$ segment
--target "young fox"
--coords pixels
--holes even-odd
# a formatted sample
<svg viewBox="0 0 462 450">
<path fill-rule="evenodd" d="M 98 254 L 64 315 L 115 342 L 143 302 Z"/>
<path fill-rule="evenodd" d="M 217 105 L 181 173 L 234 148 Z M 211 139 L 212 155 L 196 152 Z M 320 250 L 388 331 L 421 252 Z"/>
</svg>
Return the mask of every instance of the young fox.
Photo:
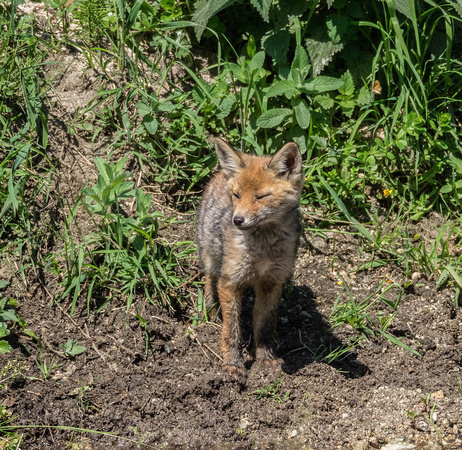
<svg viewBox="0 0 462 450">
<path fill-rule="evenodd" d="M 205 298 L 208 305 L 220 302 L 223 320 L 222 340 L 223 368 L 240 383 L 244 383 L 246 378 L 240 343 L 241 338 L 240 319 L 243 291 L 248 285 L 254 288 L 256 296 L 253 314 L 253 325 L 256 350 L 255 357 L 258 362 L 271 369 L 279 368 L 282 361 L 276 358 L 272 348 L 272 344 L 277 318 L 277 309 L 283 284 L 292 274 L 300 235 L 299 212 L 299 197 L 304 183 L 301 156 L 296 143 L 287 144 L 273 156 L 262 157 L 245 154 L 235 150 L 220 139 L 213 139 L 221 170 L 215 175 L 206 188 L 198 213 L 198 239 L 200 262 L 205 275 Z"/>
</svg>

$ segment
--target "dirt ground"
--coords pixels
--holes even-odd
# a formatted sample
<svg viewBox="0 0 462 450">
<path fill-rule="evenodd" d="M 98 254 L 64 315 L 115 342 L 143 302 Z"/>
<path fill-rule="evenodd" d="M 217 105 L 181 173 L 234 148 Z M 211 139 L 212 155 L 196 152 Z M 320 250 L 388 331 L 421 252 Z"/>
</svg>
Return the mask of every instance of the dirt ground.
<svg viewBox="0 0 462 450">
<path fill-rule="evenodd" d="M 22 375 L 1 382 L 0 403 L 7 406 L 17 425 L 42 425 L 46 427 L 24 430 L 23 449 L 57 448 L 87 449 L 110 448 L 220 448 L 413 449 L 462 448 L 462 335 L 461 310 L 455 308 L 454 288 L 437 289 L 435 281 L 416 275 L 411 286 L 405 290 L 396 317 L 388 331 L 421 354 L 420 357 L 379 337 L 327 364 L 322 358 L 357 334 L 347 326 L 331 330 L 328 320 L 343 285 L 338 275 L 347 276 L 353 297 L 359 302 L 376 290 L 381 282 L 405 282 L 402 270 L 392 265 L 350 274 L 361 262 L 360 242 L 351 235 L 331 232 L 324 238 L 308 231 L 300 249 L 292 289 L 287 289 L 280 306 L 278 354 L 284 359 L 282 374 L 262 374 L 251 359 L 250 317 L 252 298 L 247 299 L 243 320 L 249 376 L 245 389 L 227 379 L 221 369 L 220 352 L 220 323 L 207 323 L 194 328 L 186 319 L 172 318 L 164 311 L 138 298 L 128 312 L 124 300 L 114 301 L 97 316 L 89 315 L 84 305 L 70 317 L 68 304 L 50 305 L 50 291 L 33 282 L 26 288 L 7 261 L 2 261 L 2 279 L 8 278 L 11 285 L 1 294 L 18 298 L 18 312 L 43 343 L 43 360 L 58 365 L 45 381 L 36 361 L 40 356 L 38 345 L 22 334 L 14 335 L 9 339 L 14 351 L 0 357 L 0 368 L 10 363 L 22 367 Z M 49 122 L 50 148 L 60 168 L 60 193 L 71 200 L 96 172 L 92 162 L 96 154 L 104 154 L 104 141 L 94 146 L 87 135 L 68 136 L 63 126 L 79 106 L 86 104 L 96 89 L 89 73 L 82 76 L 83 64 L 74 58 L 69 66 L 61 67 L 51 105 Z M 73 338 L 88 349 L 73 359 L 59 357 L 59 344 Z M 179 214 L 188 222 L 167 232 L 177 235 L 179 240 L 190 239 L 194 229 L 194 216 Z M 118 437 L 58 429 L 53 426 L 67 426 L 117 434 Z M 146 332 L 136 317 L 137 313 L 146 320 L 149 345 L 146 357 Z M 169 213 L 173 212 L 159 196 L 159 206 Z M 271 386 L 274 392 L 265 395 L 264 389 Z M 190 274 L 196 274 L 198 265 L 194 263 Z M 186 289 L 197 290 L 191 283 Z"/>
</svg>

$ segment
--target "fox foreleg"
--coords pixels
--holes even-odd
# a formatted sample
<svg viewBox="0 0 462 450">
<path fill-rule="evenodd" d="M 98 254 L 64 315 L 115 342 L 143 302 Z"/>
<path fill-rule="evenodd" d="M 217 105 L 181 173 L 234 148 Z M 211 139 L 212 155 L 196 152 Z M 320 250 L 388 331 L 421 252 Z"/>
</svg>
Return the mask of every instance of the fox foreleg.
<svg viewBox="0 0 462 450">
<path fill-rule="evenodd" d="M 240 319 L 242 303 L 242 289 L 232 285 L 230 281 L 220 277 L 218 281 L 218 291 L 223 319 L 222 338 L 223 369 L 233 378 L 241 384 L 245 383 L 246 377 L 243 358 L 241 352 L 241 332 Z"/>
</svg>

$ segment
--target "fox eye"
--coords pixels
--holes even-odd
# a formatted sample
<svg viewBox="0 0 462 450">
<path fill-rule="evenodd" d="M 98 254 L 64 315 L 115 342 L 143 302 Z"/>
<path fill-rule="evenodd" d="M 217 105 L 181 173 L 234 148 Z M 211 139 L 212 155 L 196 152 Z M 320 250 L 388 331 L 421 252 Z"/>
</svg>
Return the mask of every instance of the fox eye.
<svg viewBox="0 0 462 450">
<path fill-rule="evenodd" d="M 239 194 L 235 193 L 233 193 L 233 195 L 236 199 L 240 199 L 241 198 Z"/>
<path fill-rule="evenodd" d="M 271 195 L 270 193 L 265 193 L 267 194 L 258 195 L 254 198 L 256 198 L 256 200 L 258 200 L 262 199 Z"/>
</svg>

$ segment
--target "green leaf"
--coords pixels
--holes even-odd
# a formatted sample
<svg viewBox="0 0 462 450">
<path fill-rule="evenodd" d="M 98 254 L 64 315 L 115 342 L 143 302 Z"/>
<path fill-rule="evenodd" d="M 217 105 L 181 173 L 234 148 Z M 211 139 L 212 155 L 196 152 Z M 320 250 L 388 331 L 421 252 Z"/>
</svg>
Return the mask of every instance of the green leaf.
<svg viewBox="0 0 462 450">
<path fill-rule="evenodd" d="M 270 128 L 275 127 L 282 123 L 284 120 L 292 115 L 292 110 L 285 108 L 280 108 L 276 109 L 272 109 L 267 111 L 260 116 L 257 120 L 257 126 L 264 128 Z"/>
<path fill-rule="evenodd" d="M 294 59 L 291 67 L 290 76 L 294 82 L 295 82 L 299 85 L 303 83 L 307 76 L 311 67 L 309 63 L 308 57 L 306 52 L 301 45 L 297 45 L 296 47 Z"/>
<path fill-rule="evenodd" d="M 318 94 L 334 90 L 337 90 L 343 86 L 344 82 L 340 79 L 324 76 L 319 76 L 311 81 L 303 83 L 299 88 L 299 90 L 305 93 L 310 94 Z"/>
<path fill-rule="evenodd" d="M 306 40 L 305 43 L 312 65 L 312 73 L 313 77 L 317 77 L 332 60 L 333 55 L 343 49 L 343 44 L 340 43 L 336 44 L 326 40 L 320 33 L 315 33 L 312 38 Z"/>
<path fill-rule="evenodd" d="M 451 192 L 452 192 L 453 188 L 452 185 L 448 184 L 446 184 L 446 185 L 440 188 L 440 194 L 447 194 Z"/>
<path fill-rule="evenodd" d="M 356 101 L 358 105 L 363 105 L 368 104 L 371 100 L 371 93 L 369 89 L 365 86 L 363 86 L 359 91 L 359 92 L 356 98 Z"/>
<path fill-rule="evenodd" d="M 294 108 L 295 114 L 298 124 L 302 129 L 306 129 L 309 127 L 311 119 L 311 114 L 305 100 L 301 99 L 296 99 L 292 101 L 292 105 Z"/>
<path fill-rule="evenodd" d="M 197 38 L 199 41 L 205 29 L 210 18 L 214 16 L 219 12 L 224 9 L 233 4 L 237 0 L 198 0 L 195 4 L 195 11 L 192 17 L 192 21 L 196 24 L 195 29 Z"/>
<path fill-rule="evenodd" d="M 265 51 L 261 51 L 257 53 L 256 54 L 249 63 L 249 69 L 252 71 L 256 70 L 260 70 L 263 66 L 265 58 Z"/>
<path fill-rule="evenodd" d="M 12 350 L 12 348 L 6 341 L 0 340 L 0 354 L 4 354 Z"/>
<path fill-rule="evenodd" d="M 317 103 L 318 104 L 324 109 L 329 109 L 333 107 L 334 105 L 334 100 L 328 95 L 330 94 L 323 94 L 321 95 L 317 95 L 313 98 L 313 102 Z"/>
<path fill-rule="evenodd" d="M 247 53 L 250 58 L 252 58 L 255 56 L 256 50 L 256 44 L 255 39 L 253 35 L 250 35 L 248 40 L 247 47 Z"/>
<path fill-rule="evenodd" d="M 272 1 L 273 0 L 250 0 L 250 2 L 257 10 L 260 14 L 264 20 L 264 21 L 269 22 L 269 11 Z"/>
<path fill-rule="evenodd" d="M 142 102 L 137 102 L 136 105 L 136 107 L 140 116 L 143 118 L 147 115 L 151 113 L 151 107 Z"/>
<path fill-rule="evenodd" d="M 327 31 L 329 37 L 332 43 L 339 44 L 342 39 L 344 35 L 348 30 L 350 24 L 347 15 L 333 15 L 326 21 Z"/>
<path fill-rule="evenodd" d="M 10 333 L 9 329 L 8 328 L 6 323 L 2 322 L 0 322 L 0 338 L 3 338 L 9 335 Z"/>
<path fill-rule="evenodd" d="M 143 124 L 148 132 L 149 134 L 154 135 L 156 132 L 158 128 L 158 122 L 154 117 L 150 115 L 147 115 L 143 117 Z"/>
<path fill-rule="evenodd" d="M 80 345 L 77 341 L 70 339 L 65 343 L 61 344 L 60 343 L 60 347 L 63 352 L 66 356 L 73 357 L 78 355 L 86 351 L 86 347 L 82 345 Z"/>
<path fill-rule="evenodd" d="M 18 322 L 18 319 L 15 314 L 13 310 L 10 309 L 6 310 L 0 311 L 0 321 L 3 322 L 9 320 L 13 321 Z"/>
<path fill-rule="evenodd" d="M 409 19 L 411 19 L 412 18 L 411 11 L 409 3 L 410 3 L 409 0 L 393 0 L 392 3 L 395 9 L 404 15 Z"/>
<path fill-rule="evenodd" d="M 0 289 L 3 289 L 9 285 L 9 281 L 5 280 L 0 280 Z"/>
<path fill-rule="evenodd" d="M 302 155 L 306 153 L 307 149 L 307 132 L 303 130 L 300 126 L 296 126 L 291 128 L 289 133 L 291 137 L 298 146 L 299 146 L 300 152 Z"/>
<path fill-rule="evenodd" d="M 160 0 L 160 6 L 164 9 L 168 11 L 173 11 L 175 8 L 175 4 L 174 0 Z"/>
<path fill-rule="evenodd" d="M 290 43 L 290 35 L 289 30 L 283 29 L 276 32 L 272 30 L 264 35 L 262 39 L 262 44 L 267 54 L 275 60 L 276 64 L 281 65 L 287 65 L 287 54 L 289 49 Z"/>
<path fill-rule="evenodd" d="M 354 94 L 355 88 L 354 84 L 353 79 L 350 72 L 348 70 L 342 75 L 341 80 L 343 81 L 344 85 L 337 90 L 343 95 L 347 96 L 351 96 Z"/>
<path fill-rule="evenodd" d="M 291 80 L 280 80 L 282 81 L 277 81 L 270 86 L 266 94 L 267 98 L 275 97 L 276 96 L 285 95 L 289 99 L 296 95 L 299 92 L 296 88 L 295 82 Z"/>
</svg>

